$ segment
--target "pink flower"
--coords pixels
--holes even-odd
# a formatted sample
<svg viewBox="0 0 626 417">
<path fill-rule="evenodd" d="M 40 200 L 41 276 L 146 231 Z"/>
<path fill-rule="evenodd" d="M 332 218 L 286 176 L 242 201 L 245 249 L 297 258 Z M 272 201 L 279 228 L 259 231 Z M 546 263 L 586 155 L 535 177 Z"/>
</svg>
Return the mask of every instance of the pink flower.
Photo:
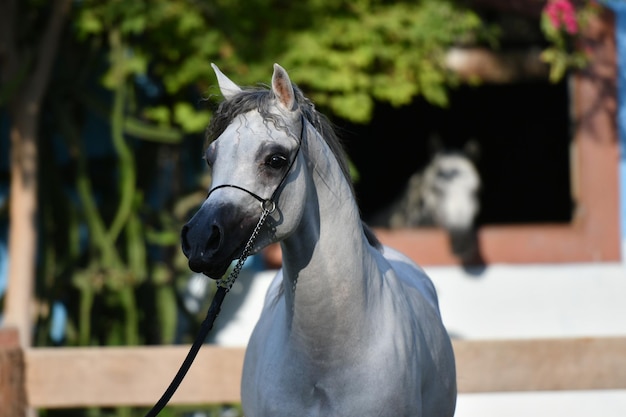
<svg viewBox="0 0 626 417">
<path fill-rule="evenodd" d="M 577 33 L 579 28 L 575 9 L 570 0 L 550 0 L 545 6 L 544 11 L 552 24 L 556 29 L 560 29 L 563 27 L 569 34 L 573 35 Z"/>
</svg>

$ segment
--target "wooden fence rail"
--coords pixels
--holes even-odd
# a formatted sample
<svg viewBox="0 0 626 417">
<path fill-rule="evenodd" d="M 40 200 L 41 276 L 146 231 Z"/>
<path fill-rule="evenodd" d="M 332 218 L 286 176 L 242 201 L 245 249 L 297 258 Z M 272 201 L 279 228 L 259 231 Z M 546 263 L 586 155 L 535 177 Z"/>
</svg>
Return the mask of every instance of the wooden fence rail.
<svg viewBox="0 0 626 417">
<path fill-rule="evenodd" d="M 32 348 L 25 351 L 22 365 L 18 361 L 10 366 L 0 361 L 0 382 L 9 374 L 16 376 L 16 369 L 22 366 L 24 389 L 30 408 L 66 408 L 96 406 L 151 406 L 162 394 L 187 353 L 189 346 L 157 346 L 149 347 Z M 596 338 L 472 341 L 454 340 L 459 393 L 516 391 L 536 391 L 626 389 L 626 337 Z M 193 404 L 231 403 L 239 401 L 239 388 L 244 352 L 244 348 L 229 348 L 207 345 L 200 350 L 197 358 L 182 384 L 170 403 L 174 405 Z M 18 405 L 12 404 L 24 400 L 18 395 L 5 395 L 10 391 L 0 383 L 0 410 L 19 409 Z"/>
</svg>

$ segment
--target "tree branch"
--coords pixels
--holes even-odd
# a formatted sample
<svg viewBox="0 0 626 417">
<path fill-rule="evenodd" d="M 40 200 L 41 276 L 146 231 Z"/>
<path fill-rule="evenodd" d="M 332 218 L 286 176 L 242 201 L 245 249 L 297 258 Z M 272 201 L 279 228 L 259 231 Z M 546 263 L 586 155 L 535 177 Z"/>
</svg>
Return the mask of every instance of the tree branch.
<svg viewBox="0 0 626 417">
<path fill-rule="evenodd" d="M 14 77 L 20 64 L 17 49 L 14 26 L 17 18 L 17 0 L 2 0 L 0 3 L 0 74 L 2 79 L 2 83 L 6 83 Z"/>
<path fill-rule="evenodd" d="M 27 85 L 27 97 L 31 100 L 31 103 L 40 103 L 49 80 L 64 22 L 66 17 L 69 12 L 71 4 L 71 0 L 54 0 L 52 14 L 48 21 L 40 41 L 37 56 L 36 65 L 30 81 Z"/>
</svg>

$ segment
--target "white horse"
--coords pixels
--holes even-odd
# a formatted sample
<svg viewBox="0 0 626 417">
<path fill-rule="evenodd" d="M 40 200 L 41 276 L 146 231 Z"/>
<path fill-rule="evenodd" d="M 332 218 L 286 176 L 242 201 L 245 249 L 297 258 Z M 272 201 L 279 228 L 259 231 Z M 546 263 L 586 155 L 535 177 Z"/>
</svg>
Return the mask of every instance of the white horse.
<svg viewBox="0 0 626 417">
<path fill-rule="evenodd" d="M 272 242 L 281 242 L 283 265 L 267 293 L 264 308 L 247 347 L 241 386 L 242 404 L 246 417 L 267 416 L 378 416 L 445 417 L 454 415 L 456 399 L 455 361 L 450 340 L 441 319 L 435 289 L 426 274 L 406 256 L 379 243 L 361 220 L 343 151 L 328 122 L 291 82 L 287 72 L 275 63 L 270 89 L 241 89 L 214 66 L 224 100 L 214 115 L 207 132 L 209 145 L 204 156 L 212 170 L 212 187 L 206 201 L 182 230 L 182 247 L 192 270 L 219 279 L 234 260 L 238 258 L 259 220 L 263 207 L 276 206 L 258 235 L 253 251 L 258 251 Z"/>
</svg>

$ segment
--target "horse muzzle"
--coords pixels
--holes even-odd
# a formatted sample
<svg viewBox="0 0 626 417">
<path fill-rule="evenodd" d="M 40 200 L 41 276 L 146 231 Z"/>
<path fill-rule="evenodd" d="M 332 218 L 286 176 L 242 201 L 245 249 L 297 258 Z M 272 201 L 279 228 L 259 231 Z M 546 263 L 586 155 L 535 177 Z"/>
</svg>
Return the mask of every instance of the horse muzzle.
<svg viewBox="0 0 626 417">
<path fill-rule="evenodd" d="M 181 233 L 181 245 L 183 253 L 188 259 L 189 268 L 195 272 L 204 274 L 213 279 L 221 279 L 234 259 L 238 259 L 257 220 L 236 214 L 240 211 L 230 206 L 224 206 L 220 209 L 212 211 L 204 206 L 183 226 Z"/>
</svg>

